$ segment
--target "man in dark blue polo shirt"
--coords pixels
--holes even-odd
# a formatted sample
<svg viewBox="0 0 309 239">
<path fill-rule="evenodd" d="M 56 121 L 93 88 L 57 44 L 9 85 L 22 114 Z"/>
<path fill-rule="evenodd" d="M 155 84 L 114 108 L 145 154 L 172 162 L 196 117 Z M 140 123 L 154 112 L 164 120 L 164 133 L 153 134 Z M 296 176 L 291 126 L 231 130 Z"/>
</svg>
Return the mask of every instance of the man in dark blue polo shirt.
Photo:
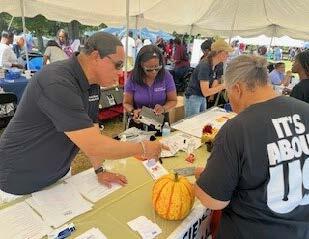
<svg viewBox="0 0 309 239">
<path fill-rule="evenodd" d="M 124 51 L 121 42 L 114 36 L 104 33 L 97 33 L 89 38 L 80 54 L 76 54 L 70 59 L 50 64 L 37 73 L 29 83 L 25 91 L 14 117 L 0 138 L 0 190 L 4 193 L 19 195 L 28 194 L 39 190 L 54 183 L 68 173 L 72 161 L 80 149 L 87 155 L 97 174 L 99 182 L 108 186 L 113 182 L 123 185 L 127 183 L 125 176 L 107 172 L 102 166 L 102 159 L 117 159 L 137 155 L 141 155 L 146 158 L 158 157 L 161 151 L 160 143 L 147 141 L 137 144 L 116 141 L 106 136 L 101 135 L 96 123 L 100 90 L 100 86 L 110 86 L 115 84 L 118 72 L 122 70 L 124 58 Z"/>
</svg>

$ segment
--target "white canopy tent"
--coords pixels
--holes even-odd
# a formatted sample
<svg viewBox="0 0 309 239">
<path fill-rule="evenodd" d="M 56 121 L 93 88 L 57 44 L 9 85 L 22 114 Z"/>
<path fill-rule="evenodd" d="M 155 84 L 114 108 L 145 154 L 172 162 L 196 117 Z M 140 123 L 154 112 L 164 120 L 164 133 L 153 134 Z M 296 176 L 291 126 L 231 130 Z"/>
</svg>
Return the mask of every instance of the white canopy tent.
<svg viewBox="0 0 309 239">
<path fill-rule="evenodd" d="M 238 35 L 245 37 L 255 36 L 264 34 L 270 37 L 278 37 L 286 35 L 299 39 L 309 39 L 309 26 L 308 22 L 309 12 L 309 0 L 192 0 L 126 0 L 129 2 L 130 27 L 148 27 L 152 29 L 161 29 L 170 32 L 175 30 L 180 33 L 186 32 L 191 34 L 216 35 L 227 37 Z M 32 17 L 38 14 L 42 14 L 48 19 L 68 22 L 72 20 L 77 20 L 84 24 L 97 25 L 103 22 L 108 25 L 117 26 L 121 26 L 126 25 L 126 1 L 122 0 L 90 0 L 86 1 L 82 0 L 0 0 L 0 11 L 7 12 L 15 16 L 22 16 L 20 4 L 23 2 L 25 7 L 25 16 Z"/>
<path fill-rule="evenodd" d="M 287 36 L 279 37 L 281 38 L 275 37 L 273 39 L 264 35 L 262 35 L 257 37 L 251 38 L 245 38 L 237 36 L 232 38 L 232 41 L 237 40 L 248 45 L 260 45 L 271 46 L 280 46 L 299 47 L 304 47 L 304 41 L 291 38 Z"/>
</svg>

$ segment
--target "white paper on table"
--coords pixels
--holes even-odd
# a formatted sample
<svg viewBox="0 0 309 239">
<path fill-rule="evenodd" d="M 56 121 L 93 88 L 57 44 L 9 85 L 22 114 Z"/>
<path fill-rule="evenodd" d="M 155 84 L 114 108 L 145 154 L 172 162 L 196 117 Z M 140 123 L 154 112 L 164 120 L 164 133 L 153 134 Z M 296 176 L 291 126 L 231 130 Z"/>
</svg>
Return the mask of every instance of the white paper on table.
<svg viewBox="0 0 309 239">
<path fill-rule="evenodd" d="M 153 179 L 155 180 L 163 176 L 168 174 L 168 171 L 164 168 L 160 162 L 156 162 L 152 159 L 153 160 L 146 160 L 142 162 L 144 166 Z M 154 162 L 156 163 L 151 163 Z"/>
<path fill-rule="evenodd" d="M 107 237 L 97 228 L 92 228 L 90 229 L 84 233 L 74 239 L 107 239 Z"/>
<path fill-rule="evenodd" d="M 121 186 L 121 185 L 114 183 L 113 183 L 111 188 L 109 188 L 103 185 L 98 182 L 97 177 L 93 170 L 94 169 L 90 169 L 85 171 L 71 177 L 65 180 L 67 182 L 72 185 L 86 198 L 92 202 L 96 202 L 101 199 L 122 187 Z"/>
<path fill-rule="evenodd" d="M 84 199 L 82 197 L 74 187 L 70 184 L 62 184 L 64 183 L 52 187 L 52 188 L 33 193 L 31 198 L 27 199 L 26 198 L 26 202 L 36 210 L 42 217 L 45 222 L 49 225 L 55 227 L 59 227 L 73 218 L 86 212 L 92 209 L 92 204 Z"/>
<path fill-rule="evenodd" d="M 129 227 L 133 230 L 138 232 L 142 237 L 144 239 L 150 239 L 154 238 L 161 233 L 162 233 L 162 229 L 156 224 L 151 221 L 144 216 L 140 216 L 132 220 L 127 223 Z"/>
<path fill-rule="evenodd" d="M 20 239 L 22 238 L 37 239 L 41 238 L 49 233 L 52 229 L 45 224 L 40 217 L 40 216 L 35 213 L 25 202 L 22 202 L 1 210 L 0 213 L 0 232 L 1 238 Z"/>
<path fill-rule="evenodd" d="M 218 129 L 220 129 L 228 119 L 233 118 L 236 114 L 231 112 L 227 113 L 224 109 L 217 107 L 215 107 L 203 113 L 194 116 L 190 118 L 187 118 L 181 121 L 171 125 L 171 127 L 182 132 L 192 135 L 196 137 L 201 138 L 202 134 L 202 131 L 205 125 L 210 124 L 214 127 Z"/>
<path fill-rule="evenodd" d="M 188 145 L 189 141 L 190 142 L 194 145 L 193 149 L 197 149 L 202 145 L 201 143 L 201 139 L 193 136 L 186 133 L 181 132 L 177 132 L 172 134 L 167 137 L 163 138 L 160 142 L 170 148 L 170 151 L 166 150 L 163 150 L 161 153 L 161 157 L 169 157 L 173 156 L 180 150 L 187 151 Z"/>
</svg>

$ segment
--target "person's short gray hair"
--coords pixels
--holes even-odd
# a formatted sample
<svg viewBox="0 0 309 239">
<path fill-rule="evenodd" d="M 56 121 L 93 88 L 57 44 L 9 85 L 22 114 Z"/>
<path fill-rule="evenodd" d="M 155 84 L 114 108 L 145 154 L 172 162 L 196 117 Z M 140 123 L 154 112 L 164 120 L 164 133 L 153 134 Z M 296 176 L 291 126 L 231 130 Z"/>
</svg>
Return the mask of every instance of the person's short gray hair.
<svg viewBox="0 0 309 239">
<path fill-rule="evenodd" d="M 224 75 L 224 82 L 226 87 L 229 88 L 239 82 L 244 83 L 247 87 L 248 90 L 252 90 L 258 86 L 264 86 L 268 84 L 268 78 L 267 61 L 264 57 L 256 56 L 242 55 L 235 58 L 229 62 Z"/>
<path fill-rule="evenodd" d="M 80 51 L 88 55 L 92 53 L 93 51 L 97 50 L 99 53 L 101 58 L 103 58 L 111 54 L 115 54 L 117 46 L 123 46 L 119 39 L 115 36 L 108 33 L 102 32 L 97 32 L 88 38 L 84 46 Z"/>
</svg>

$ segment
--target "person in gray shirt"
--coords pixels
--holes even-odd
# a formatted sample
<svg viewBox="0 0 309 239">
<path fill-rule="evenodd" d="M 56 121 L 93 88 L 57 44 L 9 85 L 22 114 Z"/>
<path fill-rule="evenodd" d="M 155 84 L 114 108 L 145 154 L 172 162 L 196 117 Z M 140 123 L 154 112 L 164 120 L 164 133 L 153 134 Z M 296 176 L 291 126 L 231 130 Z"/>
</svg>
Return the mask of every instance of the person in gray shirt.
<svg viewBox="0 0 309 239">
<path fill-rule="evenodd" d="M 118 74 L 122 69 L 125 55 L 122 44 L 115 36 L 100 32 L 91 36 L 86 43 L 80 54 L 76 53 L 72 58 L 48 65 L 35 75 L 28 85 L 19 104 L 16 112 L 0 139 L 0 190 L 6 193 L 17 195 L 30 194 L 54 183 L 68 173 L 72 161 L 80 149 L 87 155 L 97 175 L 99 182 L 110 187 L 112 182 L 123 185 L 127 183 L 126 177 L 106 170 L 102 165 L 102 159 L 118 159 L 140 154 L 144 158 L 158 158 L 162 147 L 160 143 L 147 141 L 139 143 L 119 142 L 101 134 L 97 122 L 98 108 L 100 93 L 100 86 L 107 87 L 115 84 L 118 79 Z"/>
</svg>

